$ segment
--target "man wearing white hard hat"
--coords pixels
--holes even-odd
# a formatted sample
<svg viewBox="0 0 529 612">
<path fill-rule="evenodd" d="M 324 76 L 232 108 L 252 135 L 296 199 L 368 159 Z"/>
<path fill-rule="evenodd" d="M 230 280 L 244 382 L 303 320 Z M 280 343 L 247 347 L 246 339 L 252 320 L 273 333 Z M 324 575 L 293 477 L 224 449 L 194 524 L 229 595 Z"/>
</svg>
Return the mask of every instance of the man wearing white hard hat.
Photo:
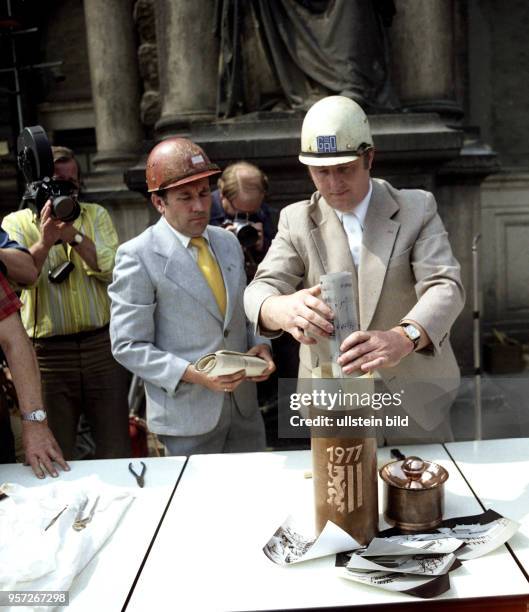
<svg viewBox="0 0 529 612">
<path fill-rule="evenodd" d="M 389 389 L 407 392 L 416 421 L 425 432 L 439 428 L 450 438 L 450 424 L 443 420 L 459 385 L 459 371 L 449 340 L 450 329 L 463 307 L 464 295 L 459 265 L 454 257 L 433 194 L 415 189 L 398 190 L 385 180 L 370 177 L 375 152 L 368 119 L 359 105 L 344 96 L 332 96 L 320 100 L 309 109 L 302 125 L 300 162 L 307 166 L 316 190 L 310 199 L 292 204 L 281 211 L 277 236 L 245 294 L 246 314 L 259 331 L 273 337 L 286 330 L 301 343 L 299 378 L 310 378 L 315 367 L 329 359 L 328 339 L 333 332 L 332 313 L 320 297 L 320 276 L 334 272 L 350 271 L 353 275 L 360 330 L 349 335 L 340 348 L 339 364 L 345 374 L 377 372 Z"/>
</svg>

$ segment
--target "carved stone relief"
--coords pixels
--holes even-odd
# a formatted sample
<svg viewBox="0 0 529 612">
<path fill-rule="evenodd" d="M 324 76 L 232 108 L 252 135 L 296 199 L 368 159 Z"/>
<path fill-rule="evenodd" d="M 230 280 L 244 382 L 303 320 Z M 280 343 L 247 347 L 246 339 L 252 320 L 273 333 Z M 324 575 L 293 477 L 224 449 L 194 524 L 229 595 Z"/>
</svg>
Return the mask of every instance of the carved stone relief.
<svg viewBox="0 0 529 612">
<path fill-rule="evenodd" d="M 139 39 L 138 56 L 138 65 L 143 87 L 143 92 L 140 104 L 140 114 L 142 123 L 151 128 L 160 117 L 161 105 L 159 85 L 158 60 L 156 38 L 154 2 L 150 0 L 137 0 L 134 7 L 133 14 Z"/>
</svg>

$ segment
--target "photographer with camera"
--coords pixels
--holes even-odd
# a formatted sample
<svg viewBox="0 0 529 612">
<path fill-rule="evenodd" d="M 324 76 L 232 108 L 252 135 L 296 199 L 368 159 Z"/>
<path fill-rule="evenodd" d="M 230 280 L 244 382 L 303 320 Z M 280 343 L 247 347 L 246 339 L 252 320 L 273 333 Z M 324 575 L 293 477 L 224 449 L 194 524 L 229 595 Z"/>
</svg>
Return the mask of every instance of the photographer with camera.
<svg viewBox="0 0 529 612">
<path fill-rule="evenodd" d="M 258 265 L 268 250 L 273 236 L 273 228 L 268 205 L 264 201 L 268 186 L 268 178 L 259 168 L 245 161 L 241 161 L 230 165 L 223 172 L 217 183 L 219 189 L 212 193 L 212 204 L 210 224 L 223 227 L 236 235 L 244 251 L 247 280 L 252 280 Z"/>
<path fill-rule="evenodd" d="M 22 292 L 22 321 L 27 332 L 33 339 L 41 372 L 44 402 L 44 414 L 67 459 L 73 458 L 79 417 L 84 413 L 91 427 L 96 447 L 95 458 L 127 457 L 131 454 L 128 433 L 128 373 L 112 358 L 109 335 L 110 304 L 106 288 L 111 278 L 118 238 L 109 215 L 103 207 L 96 204 L 79 202 L 77 198 L 80 186 L 80 169 L 72 151 L 65 147 L 49 147 L 43 128 L 25 128 L 19 139 L 19 165 L 28 182 L 24 200 L 28 207 L 6 216 L 2 225 L 10 236 L 29 249 L 39 272 L 37 283 Z"/>
</svg>

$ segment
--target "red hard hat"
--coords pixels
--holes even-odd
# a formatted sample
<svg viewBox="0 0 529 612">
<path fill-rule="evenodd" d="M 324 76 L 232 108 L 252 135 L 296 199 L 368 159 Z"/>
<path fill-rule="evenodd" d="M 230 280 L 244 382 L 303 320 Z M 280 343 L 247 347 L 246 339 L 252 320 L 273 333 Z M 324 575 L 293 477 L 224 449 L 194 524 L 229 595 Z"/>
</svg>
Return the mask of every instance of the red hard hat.
<svg viewBox="0 0 529 612">
<path fill-rule="evenodd" d="M 220 173 L 219 167 L 211 162 L 201 147 L 186 138 L 174 137 L 161 141 L 151 151 L 146 162 L 146 177 L 148 192 L 153 192 L 174 187 Z"/>
</svg>

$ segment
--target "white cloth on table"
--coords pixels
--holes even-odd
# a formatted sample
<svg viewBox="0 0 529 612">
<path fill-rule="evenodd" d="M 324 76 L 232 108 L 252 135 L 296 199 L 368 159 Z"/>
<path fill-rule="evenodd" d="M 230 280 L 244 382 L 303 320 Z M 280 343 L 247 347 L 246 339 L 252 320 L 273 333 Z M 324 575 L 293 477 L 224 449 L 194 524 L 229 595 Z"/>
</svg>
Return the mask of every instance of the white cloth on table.
<svg viewBox="0 0 529 612">
<path fill-rule="evenodd" d="M 0 501 L 0 590 L 31 590 L 38 591 L 57 590 L 68 591 L 76 575 L 80 573 L 113 533 L 135 496 L 130 490 L 105 484 L 95 475 L 72 482 L 60 481 L 37 487 L 24 487 L 20 485 L 7 483 L 0 490 L 9 496 Z M 73 530 L 72 526 L 84 503 L 83 518 L 88 516 L 99 496 L 92 520 L 80 531 Z M 44 530 L 66 505 L 66 509 L 49 528 Z"/>
</svg>

